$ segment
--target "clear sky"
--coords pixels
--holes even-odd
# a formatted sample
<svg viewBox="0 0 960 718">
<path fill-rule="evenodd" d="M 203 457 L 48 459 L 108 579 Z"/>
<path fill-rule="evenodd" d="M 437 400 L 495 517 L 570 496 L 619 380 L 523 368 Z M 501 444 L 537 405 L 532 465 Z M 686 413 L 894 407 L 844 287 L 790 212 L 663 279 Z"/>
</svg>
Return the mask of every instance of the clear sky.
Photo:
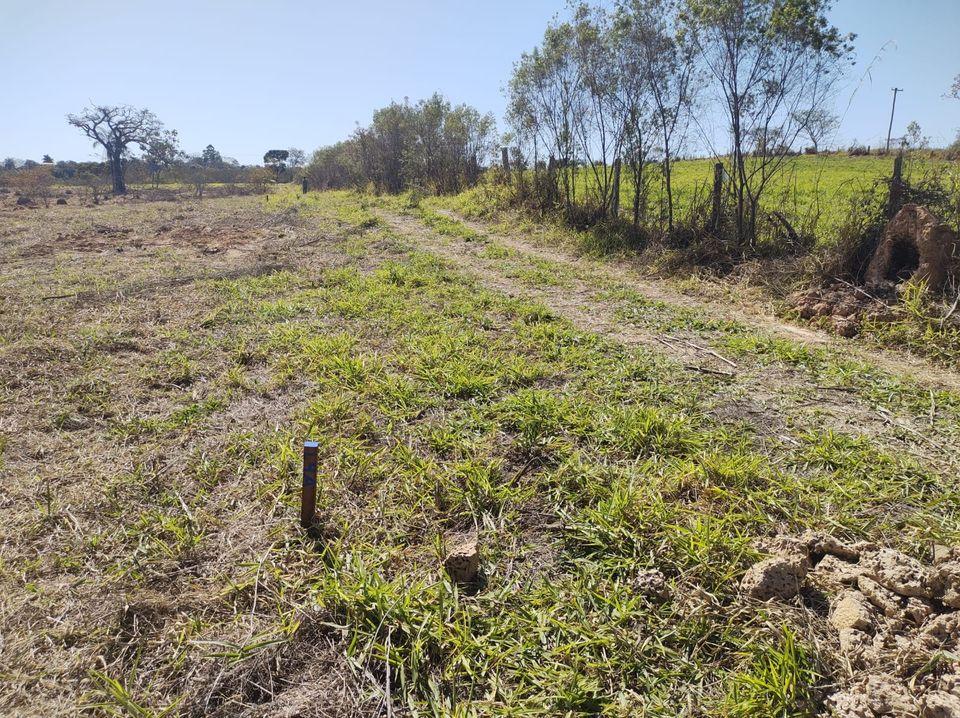
<svg viewBox="0 0 960 718">
<path fill-rule="evenodd" d="M 366 124 L 374 108 L 406 96 L 416 101 L 438 89 L 455 102 L 466 102 L 500 117 L 505 104 L 502 91 L 515 58 L 538 42 L 547 21 L 564 7 L 564 0 L 385 1 L 381 0 L 0 0 L 0 66 L 3 70 L 3 101 L 0 113 L 0 156 L 39 160 L 45 152 L 57 159 L 93 159 L 100 156 L 80 133 L 66 124 L 64 114 L 78 111 L 89 102 L 149 106 L 168 127 L 179 129 L 184 150 L 197 153 L 210 142 L 223 154 L 247 163 L 258 162 L 266 149 L 296 146 L 309 151 L 347 136 L 358 121 Z M 960 103 L 941 98 L 960 69 L 960 0 L 839 0 L 832 17 L 840 29 L 857 33 L 857 63 L 838 98 L 837 111 L 845 117 L 837 142 L 855 139 L 874 146 L 885 137 L 892 86 L 905 88 L 898 101 L 895 134 L 915 119 L 936 145 L 950 141 L 960 126 Z"/>
</svg>

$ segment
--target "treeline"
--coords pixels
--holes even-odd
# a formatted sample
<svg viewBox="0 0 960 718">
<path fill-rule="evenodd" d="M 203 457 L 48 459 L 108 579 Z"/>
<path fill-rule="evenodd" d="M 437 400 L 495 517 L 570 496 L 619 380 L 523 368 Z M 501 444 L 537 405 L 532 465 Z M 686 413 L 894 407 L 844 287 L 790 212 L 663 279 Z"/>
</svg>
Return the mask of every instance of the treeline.
<svg viewBox="0 0 960 718">
<path fill-rule="evenodd" d="M 357 129 L 348 140 L 316 150 L 306 169 L 306 175 L 311 187 L 319 189 L 348 188 L 370 188 L 377 192 L 397 193 L 412 188 L 438 193 L 455 193 L 477 182 L 497 144 L 495 120 L 491 114 L 484 114 L 465 104 L 454 106 L 440 94 L 414 104 L 394 102 L 376 111 L 369 125 Z"/>
<path fill-rule="evenodd" d="M 523 170 L 516 179 L 516 201 L 560 210 L 573 221 L 588 223 L 621 218 L 621 183 L 632 186 L 629 216 L 634 227 L 669 234 L 678 229 L 677 204 L 673 184 L 673 163 L 690 142 L 711 148 L 724 170 L 716 179 L 720 195 L 701 203 L 697 217 L 683 217 L 683 222 L 728 238 L 738 249 L 752 246 L 757 239 L 764 194 L 799 145 L 808 142 L 815 149 L 836 128 L 836 119 L 827 110 L 837 80 L 852 56 L 851 36 L 842 34 L 827 21 L 828 0 L 619 0 L 609 9 L 581 4 L 573 6 L 568 18 L 551 22 L 540 45 L 517 61 L 509 85 L 509 121 L 515 135 L 514 166 Z M 651 183 L 662 182 L 661 201 L 651 209 L 649 198 Z"/>
</svg>

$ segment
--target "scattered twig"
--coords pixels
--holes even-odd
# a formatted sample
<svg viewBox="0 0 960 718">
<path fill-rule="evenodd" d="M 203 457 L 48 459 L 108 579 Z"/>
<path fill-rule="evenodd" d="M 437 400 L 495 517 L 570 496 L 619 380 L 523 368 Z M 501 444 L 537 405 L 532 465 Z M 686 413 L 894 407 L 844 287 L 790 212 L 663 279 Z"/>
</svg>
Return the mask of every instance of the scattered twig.
<svg viewBox="0 0 960 718">
<path fill-rule="evenodd" d="M 41 297 L 41 300 L 51 300 L 71 298 L 78 296 L 75 292 L 70 294 L 50 295 Z"/>
<path fill-rule="evenodd" d="M 719 370 L 712 369 L 696 365 L 685 365 L 684 369 L 722 377 L 731 379 L 736 377 L 736 374 Z"/>
<path fill-rule="evenodd" d="M 670 336 L 669 338 L 675 341 L 678 341 L 687 345 L 696 350 L 704 352 L 720 360 L 733 368 L 738 368 L 737 364 L 731 360 L 721 355 L 715 351 L 706 347 L 701 346 L 683 338 Z"/>
<path fill-rule="evenodd" d="M 888 304 L 878 297 L 855 285 L 839 277 L 834 277 L 834 279 L 870 299 L 879 303 L 886 308 L 892 311 L 896 309 L 893 305 Z"/>
<path fill-rule="evenodd" d="M 942 330 L 946 322 L 954 313 L 958 307 L 958 304 L 960 304 L 960 291 L 958 294 L 951 307 L 944 316 L 941 317 L 940 322 L 940 329 Z"/>
</svg>

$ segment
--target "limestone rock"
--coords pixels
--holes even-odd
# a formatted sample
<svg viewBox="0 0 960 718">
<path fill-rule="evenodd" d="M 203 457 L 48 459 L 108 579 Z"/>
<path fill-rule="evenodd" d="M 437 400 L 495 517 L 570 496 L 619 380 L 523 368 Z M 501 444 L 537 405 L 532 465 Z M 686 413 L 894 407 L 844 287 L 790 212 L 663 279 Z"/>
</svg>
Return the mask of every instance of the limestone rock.
<svg viewBox="0 0 960 718">
<path fill-rule="evenodd" d="M 786 600 L 795 596 L 799 591 L 802 583 L 810 568 L 809 563 L 803 556 L 777 556 L 760 561 L 748 570 L 741 581 L 741 590 L 752 598 L 765 601 L 775 598 Z"/>
<path fill-rule="evenodd" d="M 864 574 L 889 590 L 901 596 L 911 596 L 923 598 L 931 598 L 936 594 L 939 581 L 935 573 L 914 559 L 898 551 L 887 548 L 883 548 L 862 558 L 860 562 L 864 569 Z"/>
<path fill-rule="evenodd" d="M 447 572 L 454 581 L 461 584 L 468 584 L 475 581 L 479 573 L 480 556 L 476 540 L 471 540 L 458 545 L 449 553 L 444 561 L 444 566 Z"/>
<path fill-rule="evenodd" d="M 874 617 L 871 607 L 863 595 L 855 591 L 847 590 L 833 604 L 829 621 L 837 630 L 854 629 L 865 632 L 872 632 L 874 627 Z"/>
</svg>

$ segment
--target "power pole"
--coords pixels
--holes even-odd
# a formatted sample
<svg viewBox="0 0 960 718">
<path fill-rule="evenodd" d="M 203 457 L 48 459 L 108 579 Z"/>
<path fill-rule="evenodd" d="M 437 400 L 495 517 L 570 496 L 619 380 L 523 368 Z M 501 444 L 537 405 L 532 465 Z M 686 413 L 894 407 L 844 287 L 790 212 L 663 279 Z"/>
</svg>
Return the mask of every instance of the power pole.
<svg viewBox="0 0 960 718">
<path fill-rule="evenodd" d="M 893 94 L 893 100 L 886 144 L 886 149 L 885 153 L 889 153 L 891 135 L 897 96 L 898 93 L 903 91 L 903 88 L 892 88 Z"/>
</svg>

